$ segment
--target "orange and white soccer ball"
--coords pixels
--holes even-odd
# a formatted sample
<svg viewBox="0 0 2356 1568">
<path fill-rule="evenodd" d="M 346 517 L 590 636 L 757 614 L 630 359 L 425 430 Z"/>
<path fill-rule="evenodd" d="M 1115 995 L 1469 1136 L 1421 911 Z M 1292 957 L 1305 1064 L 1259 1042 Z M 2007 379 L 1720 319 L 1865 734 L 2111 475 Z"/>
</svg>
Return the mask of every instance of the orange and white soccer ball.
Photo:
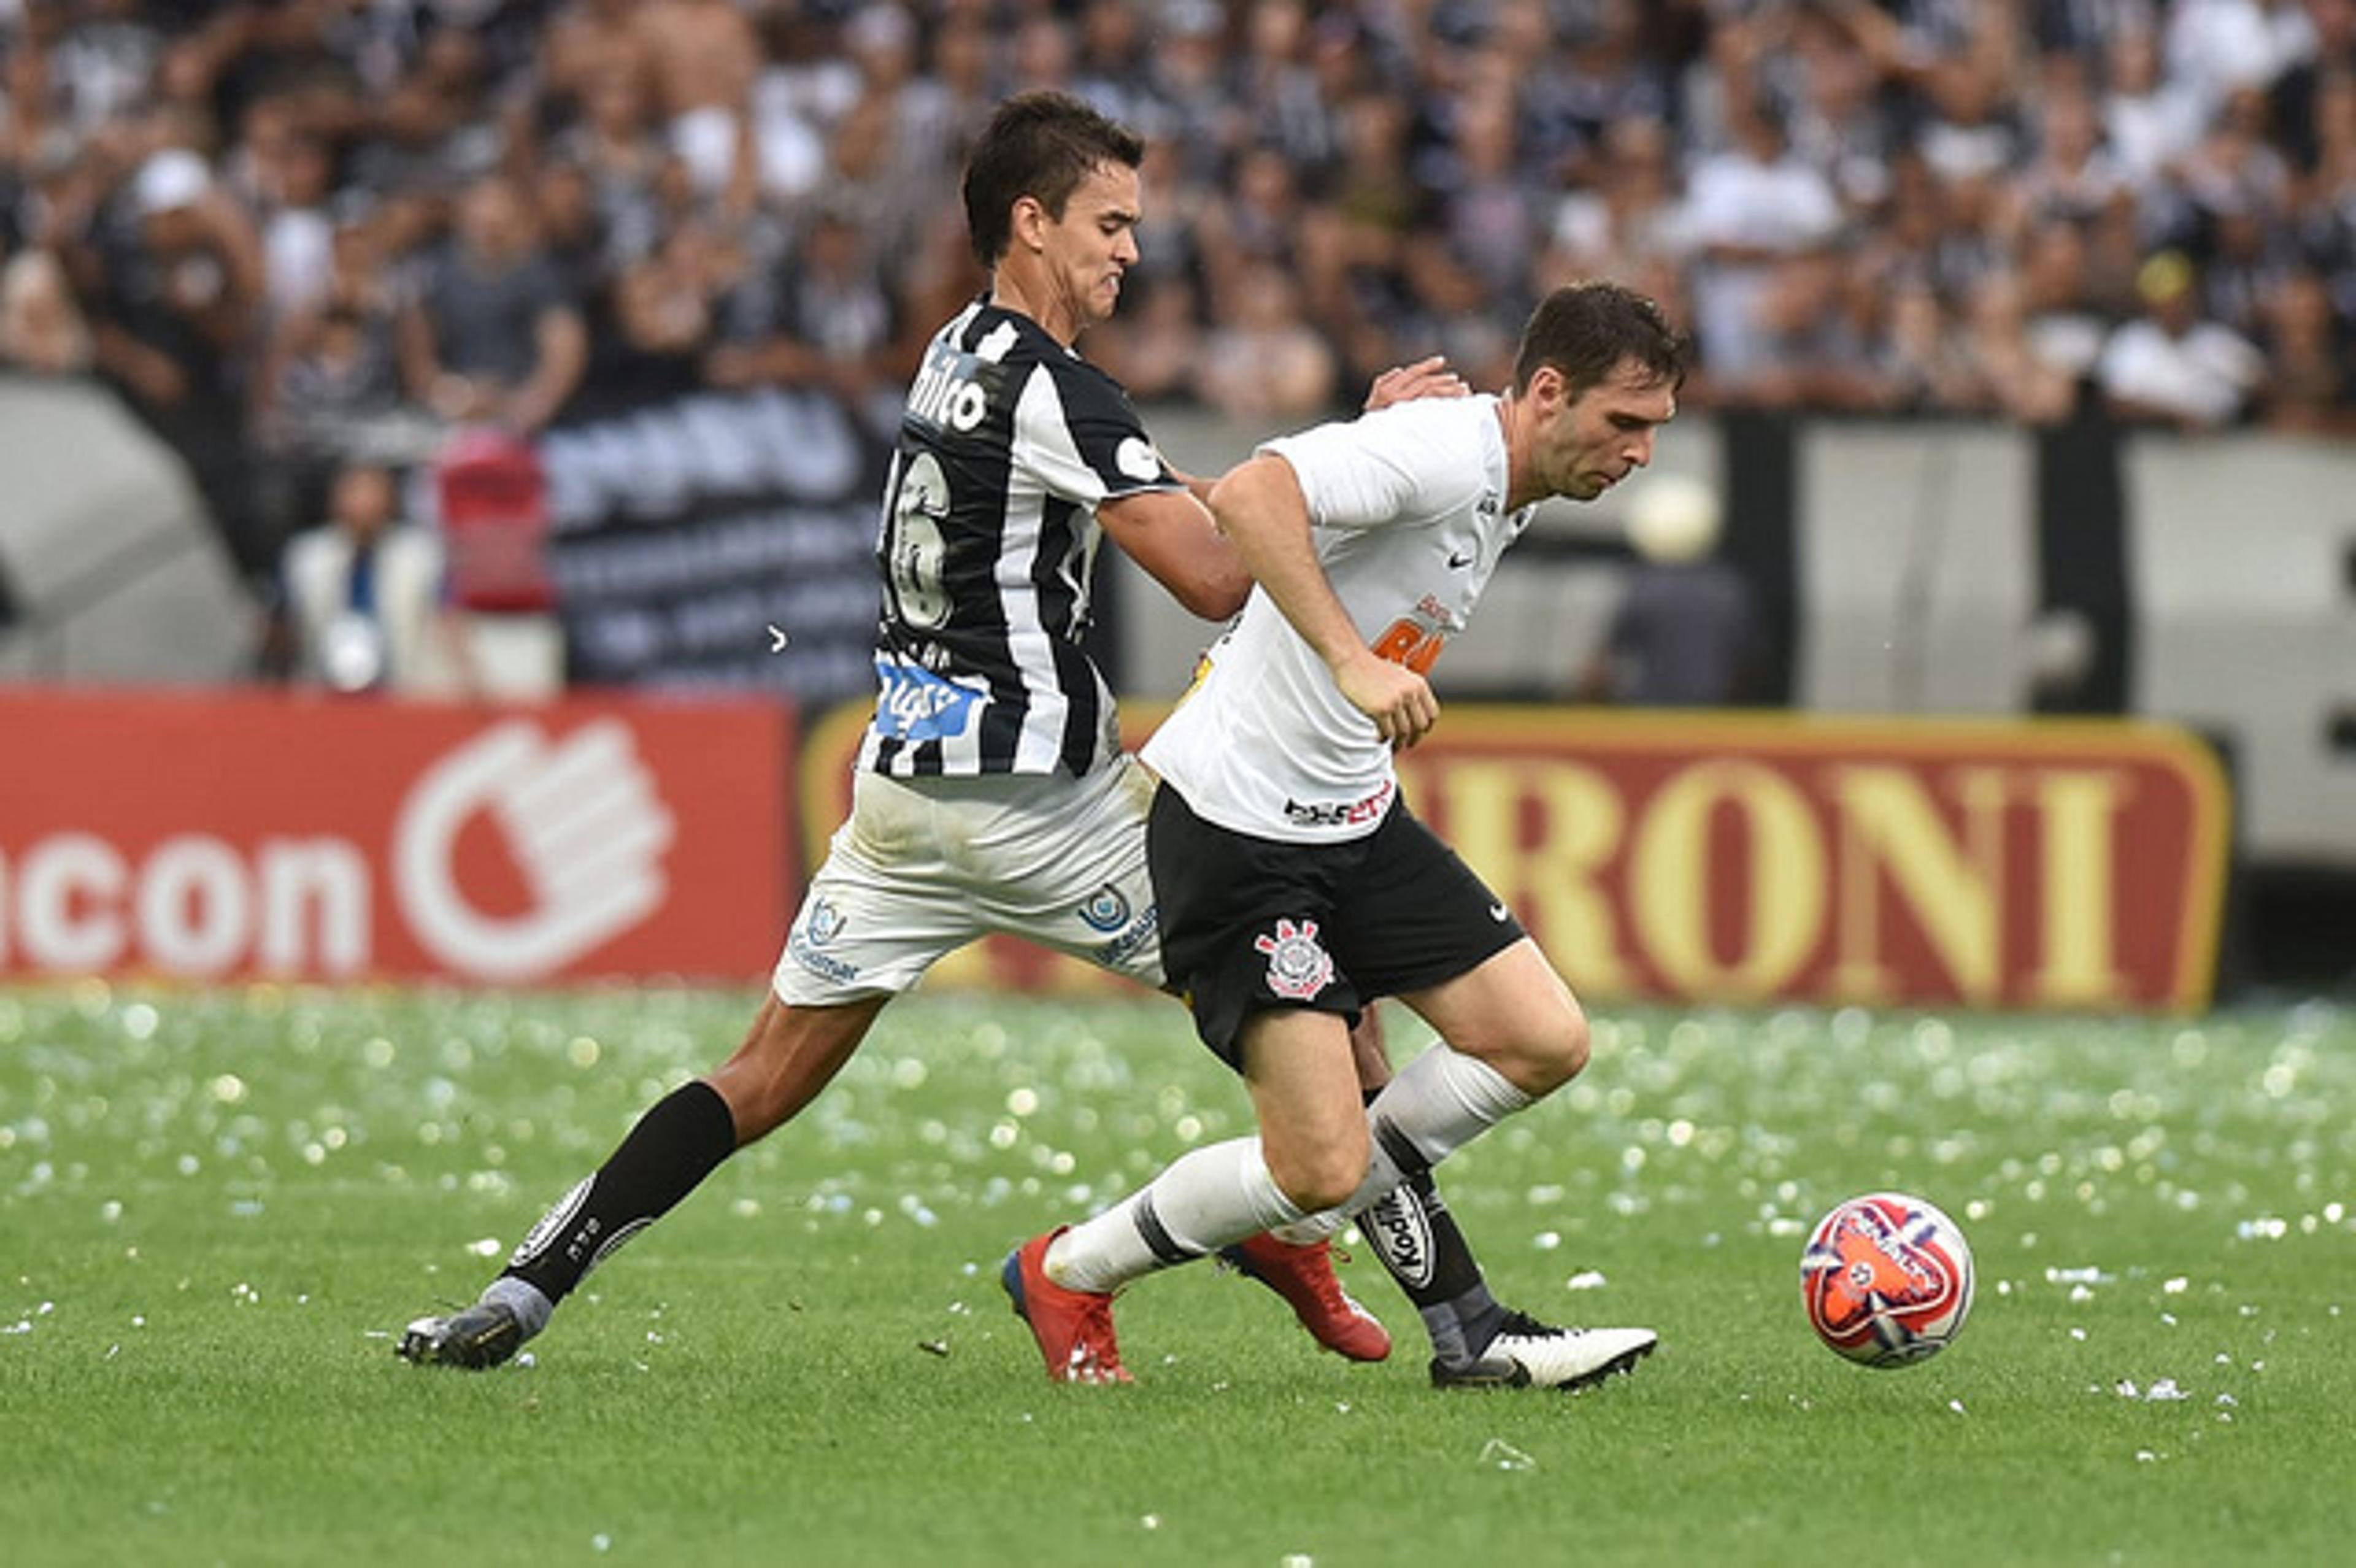
<svg viewBox="0 0 2356 1568">
<path fill-rule="evenodd" d="M 1885 1370 L 1914 1364 L 1938 1352 L 1954 1339 L 1968 1316 L 1974 1291 L 1974 1263 L 1964 1235 L 1944 1212 L 1917 1197 L 1883 1191 L 1854 1198 L 1837 1206 L 1819 1221 L 1809 1236 L 1801 1264 L 1801 1288 L 1811 1326 L 1826 1346 L 1849 1360 Z"/>
</svg>

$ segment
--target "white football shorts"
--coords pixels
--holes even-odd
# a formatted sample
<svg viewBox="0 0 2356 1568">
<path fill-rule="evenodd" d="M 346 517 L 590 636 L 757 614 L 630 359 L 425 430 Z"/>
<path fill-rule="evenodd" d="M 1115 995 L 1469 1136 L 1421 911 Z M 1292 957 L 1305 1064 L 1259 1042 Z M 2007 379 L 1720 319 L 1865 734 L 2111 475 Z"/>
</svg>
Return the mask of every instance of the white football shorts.
<svg viewBox="0 0 2356 1568">
<path fill-rule="evenodd" d="M 1157 987 L 1163 984 L 1157 912 L 1147 862 L 1146 822 L 1155 780 L 1132 756 L 1124 755 L 1084 778 L 1005 775 L 901 780 L 864 771 L 855 776 L 851 814 L 832 837 L 827 859 L 811 880 L 773 976 L 775 995 L 789 1006 L 828 1005 L 907 990 L 938 958 L 986 934 L 1010 933 Z"/>
</svg>

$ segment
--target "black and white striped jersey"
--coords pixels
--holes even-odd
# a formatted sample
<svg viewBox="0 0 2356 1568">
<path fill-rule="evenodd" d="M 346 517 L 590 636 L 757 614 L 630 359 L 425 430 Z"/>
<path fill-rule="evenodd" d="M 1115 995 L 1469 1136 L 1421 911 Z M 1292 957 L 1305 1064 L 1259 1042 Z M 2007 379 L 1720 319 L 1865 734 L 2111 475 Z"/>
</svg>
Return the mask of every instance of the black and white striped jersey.
<svg viewBox="0 0 2356 1568">
<path fill-rule="evenodd" d="M 907 398 L 885 492 L 877 551 L 884 586 L 876 655 L 881 693 L 858 765 L 894 776 L 1085 773 L 1119 751 L 1112 695 L 1083 647 L 1101 502 L 1142 491 L 1183 487 L 1159 456 L 1119 384 L 1022 315 L 980 301 L 970 305 L 932 339 Z"/>
</svg>

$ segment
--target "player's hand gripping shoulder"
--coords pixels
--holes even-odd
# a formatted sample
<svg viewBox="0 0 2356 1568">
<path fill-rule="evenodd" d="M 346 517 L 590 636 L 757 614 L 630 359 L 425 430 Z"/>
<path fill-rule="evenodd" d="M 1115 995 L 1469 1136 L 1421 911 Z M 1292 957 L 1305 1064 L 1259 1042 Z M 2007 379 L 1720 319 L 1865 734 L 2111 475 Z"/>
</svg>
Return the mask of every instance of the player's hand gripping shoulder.
<svg viewBox="0 0 2356 1568">
<path fill-rule="evenodd" d="M 1470 389 L 1462 377 L 1448 368 L 1444 356 L 1434 355 L 1409 364 L 1387 369 L 1375 378 L 1361 411 L 1369 413 L 1399 403 L 1428 398 L 1454 398 L 1468 395 Z"/>
</svg>

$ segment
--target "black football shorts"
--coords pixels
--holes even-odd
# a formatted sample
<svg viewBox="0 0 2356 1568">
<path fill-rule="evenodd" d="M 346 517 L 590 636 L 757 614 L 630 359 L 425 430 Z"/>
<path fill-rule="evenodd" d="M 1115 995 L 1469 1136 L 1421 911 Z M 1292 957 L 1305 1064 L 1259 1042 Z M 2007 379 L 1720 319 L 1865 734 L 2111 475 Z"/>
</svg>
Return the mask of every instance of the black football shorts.
<svg viewBox="0 0 2356 1568">
<path fill-rule="evenodd" d="M 1517 920 L 1457 855 L 1397 799 L 1373 834 L 1341 843 L 1288 843 L 1231 832 L 1200 819 L 1165 783 L 1155 793 L 1149 820 L 1149 860 L 1162 930 L 1162 955 L 1169 985 L 1188 999 L 1202 1040 L 1240 1071 L 1239 1031 L 1250 1013 L 1291 1006 L 1340 1015 L 1355 1023 L 1360 1008 L 1378 997 L 1412 994 L 1467 972 L 1526 934 Z"/>
</svg>

